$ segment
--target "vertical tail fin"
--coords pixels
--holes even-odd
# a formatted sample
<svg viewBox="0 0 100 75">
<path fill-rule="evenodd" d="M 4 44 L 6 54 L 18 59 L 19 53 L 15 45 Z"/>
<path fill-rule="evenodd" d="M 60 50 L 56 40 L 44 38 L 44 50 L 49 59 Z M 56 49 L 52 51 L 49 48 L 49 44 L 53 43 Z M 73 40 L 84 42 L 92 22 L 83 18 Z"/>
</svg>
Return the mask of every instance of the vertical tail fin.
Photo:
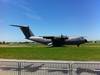
<svg viewBox="0 0 100 75">
<path fill-rule="evenodd" d="M 34 35 L 30 29 L 29 26 L 22 26 L 16 25 L 12 25 L 10 26 L 19 27 L 25 36 L 26 39 L 29 39 L 29 37 L 34 36 Z"/>
</svg>

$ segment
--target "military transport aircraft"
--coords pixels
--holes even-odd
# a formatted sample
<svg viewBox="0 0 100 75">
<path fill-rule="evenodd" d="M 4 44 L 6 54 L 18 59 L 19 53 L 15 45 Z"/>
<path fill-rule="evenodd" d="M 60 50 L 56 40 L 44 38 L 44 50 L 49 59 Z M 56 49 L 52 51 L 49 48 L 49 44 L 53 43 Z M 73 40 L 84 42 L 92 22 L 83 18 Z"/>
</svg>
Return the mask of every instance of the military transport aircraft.
<svg viewBox="0 0 100 75">
<path fill-rule="evenodd" d="M 87 41 L 88 40 L 83 37 L 71 38 L 71 39 L 67 36 L 62 35 L 60 36 L 38 36 L 38 37 L 33 34 L 29 27 L 30 26 L 26 26 L 14 25 L 10 25 L 12 26 L 19 27 L 25 36 L 26 39 L 34 41 L 40 43 L 45 44 L 52 47 L 57 47 L 67 45 L 77 45 L 79 48 L 80 44 L 86 43 Z"/>
</svg>

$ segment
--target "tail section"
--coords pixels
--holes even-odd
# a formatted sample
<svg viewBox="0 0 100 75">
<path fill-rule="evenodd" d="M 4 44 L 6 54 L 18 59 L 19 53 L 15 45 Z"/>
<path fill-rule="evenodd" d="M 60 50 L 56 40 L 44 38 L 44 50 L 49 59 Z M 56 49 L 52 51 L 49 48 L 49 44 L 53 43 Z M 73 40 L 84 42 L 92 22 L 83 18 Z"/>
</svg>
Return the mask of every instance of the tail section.
<svg viewBox="0 0 100 75">
<path fill-rule="evenodd" d="M 29 39 L 29 37 L 34 36 L 34 35 L 30 29 L 29 26 L 22 26 L 16 25 L 12 25 L 10 26 L 19 27 L 25 36 L 26 39 Z"/>
</svg>

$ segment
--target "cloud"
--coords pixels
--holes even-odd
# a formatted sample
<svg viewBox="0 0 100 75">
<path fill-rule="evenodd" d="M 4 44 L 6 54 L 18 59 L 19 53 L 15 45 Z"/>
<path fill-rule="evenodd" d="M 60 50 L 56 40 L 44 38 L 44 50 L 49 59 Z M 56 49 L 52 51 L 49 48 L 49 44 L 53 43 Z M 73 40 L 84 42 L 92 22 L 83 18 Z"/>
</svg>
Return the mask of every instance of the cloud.
<svg viewBox="0 0 100 75">
<path fill-rule="evenodd" d="M 2 2 L 8 2 L 10 0 L 0 0 Z"/>
<path fill-rule="evenodd" d="M 32 9 L 25 5 L 18 5 L 21 9 L 27 12 L 33 12 Z"/>
<path fill-rule="evenodd" d="M 13 1 L 12 4 L 16 7 L 17 7 L 22 10 L 25 11 L 32 12 L 32 10 L 29 5 L 31 4 L 25 0 L 24 1 L 22 0 L 15 0 L 17 1 Z"/>
<path fill-rule="evenodd" d="M 37 15 L 35 11 L 32 11 L 34 10 L 25 5 L 19 5 L 20 8 L 24 11 L 26 12 L 22 13 L 27 17 L 31 19 L 40 20 L 42 18 L 38 15 Z"/>
<path fill-rule="evenodd" d="M 35 20 L 41 20 L 41 17 L 37 15 L 33 15 L 29 13 L 25 13 L 24 15 L 30 19 Z"/>
<path fill-rule="evenodd" d="M 18 5 L 16 6 L 24 12 L 20 12 L 24 14 L 23 15 L 30 19 L 41 20 L 41 17 L 37 14 L 35 10 L 34 10 L 30 7 L 31 3 L 30 5 L 29 1 L 23 0 L 25 1 L 21 0 L 16 0 L 18 1 L 14 2 L 14 6 Z"/>
<path fill-rule="evenodd" d="M 8 3 L 12 0 L 0 0 L 1 3 Z"/>
</svg>

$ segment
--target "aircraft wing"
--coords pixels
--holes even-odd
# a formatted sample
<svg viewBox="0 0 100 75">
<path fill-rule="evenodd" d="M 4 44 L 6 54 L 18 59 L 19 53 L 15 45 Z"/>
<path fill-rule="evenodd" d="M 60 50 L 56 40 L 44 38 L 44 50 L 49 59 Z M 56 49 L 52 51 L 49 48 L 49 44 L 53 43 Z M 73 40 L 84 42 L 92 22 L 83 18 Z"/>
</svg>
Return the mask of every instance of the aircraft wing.
<svg viewBox="0 0 100 75">
<path fill-rule="evenodd" d="M 66 36 L 60 35 L 62 36 L 43 36 L 43 38 L 50 39 L 68 39 L 68 37 Z"/>
<path fill-rule="evenodd" d="M 43 36 L 43 38 L 50 39 L 54 39 L 56 37 L 52 36 Z"/>
</svg>

